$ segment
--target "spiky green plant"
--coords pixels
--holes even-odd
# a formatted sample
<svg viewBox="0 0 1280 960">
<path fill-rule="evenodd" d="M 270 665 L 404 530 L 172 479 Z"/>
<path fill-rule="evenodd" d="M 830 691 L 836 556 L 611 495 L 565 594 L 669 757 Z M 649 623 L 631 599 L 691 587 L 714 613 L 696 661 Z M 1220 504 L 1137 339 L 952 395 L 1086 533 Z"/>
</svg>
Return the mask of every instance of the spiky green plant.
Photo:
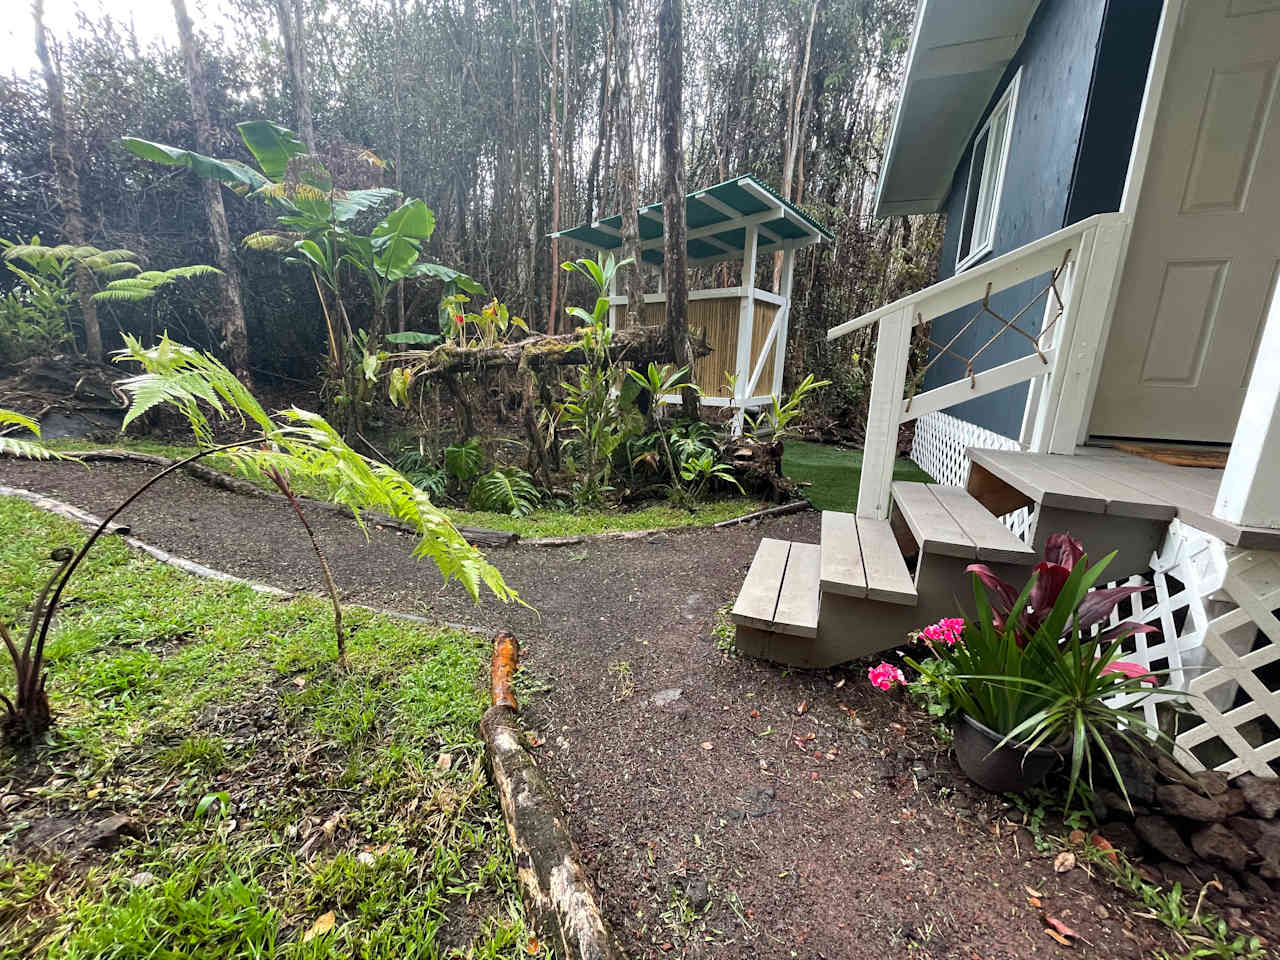
<svg viewBox="0 0 1280 960">
<path fill-rule="evenodd" d="M 139 302 L 151 298 L 164 286 L 186 279 L 217 275 L 223 272 L 209 265 L 196 264 L 173 268 L 161 271 L 145 271 L 133 276 L 110 281 L 103 290 L 95 294 L 93 299 L 97 301 L 118 302 Z"/>
</svg>

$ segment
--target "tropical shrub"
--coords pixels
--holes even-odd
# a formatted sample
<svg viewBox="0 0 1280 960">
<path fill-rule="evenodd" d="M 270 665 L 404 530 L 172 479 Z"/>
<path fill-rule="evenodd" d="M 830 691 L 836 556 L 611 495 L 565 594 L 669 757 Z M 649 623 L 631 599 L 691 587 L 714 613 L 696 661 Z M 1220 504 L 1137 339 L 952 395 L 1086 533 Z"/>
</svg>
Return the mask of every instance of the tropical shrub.
<svg viewBox="0 0 1280 960">
<path fill-rule="evenodd" d="M 935 715 L 957 718 L 964 713 L 1003 737 L 997 747 L 1012 745 L 1026 753 L 1048 744 L 1070 755 L 1065 805 L 1069 807 L 1078 789 L 1093 787 L 1095 768 L 1105 767 L 1128 799 L 1112 750 L 1119 743 L 1136 752 L 1148 747 L 1171 750 L 1169 737 L 1145 721 L 1142 705 L 1152 699 L 1177 700 L 1179 692 L 1159 686 L 1157 676 L 1139 665 L 1121 660 L 1122 642 L 1135 633 L 1153 631 L 1153 626 L 1130 621 L 1103 628 L 1119 601 L 1147 587 L 1095 588 L 1115 553 L 1090 566 L 1079 541 L 1064 533 L 1050 537 L 1045 561 L 1038 564 L 1026 585 L 1018 592 L 981 564 L 971 565 L 976 618 L 948 618 L 921 630 L 917 638 L 929 652 L 928 658 L 903 658 L 919 677 L 911 685 L 930 699 Z M 898 668 L 884 662 L 868 671 L 870 682 L 884 690 L 907 680 Z"/>
<path fill-rule="evenodd" d="M 471 488 L 470 499 L 472 506 L 480 510 L 507 513 L 514 517 L 522 517 L 533 511 L 538 505 L 540 494 L 529 473 L 517 467 L 507 467 L 494 470 L 479 477 Z"/>
<path fill-rule="evenodd" d="M 755 413 L 747 412 L 744 416 L 744 433 L 750 440 L 761 441 L 780 440 L 792 434 L 792 425 L 804 411 L 806 405 L 814 393 L 830 384 L 828 380 L 816 380 L 813 374 L 808 374 L 784 402 L 777 394 L 772 395 L 769 404 Z"/>
<path fill-rule="evenodd" d="M 479 437 L 469 437 L 459 443 L 448 446 L 444 452 L 444 468 L 448 478 L 460 488 L 466 488 L 482 470 L 485 462 L 485 452 Z"/>
</svg>

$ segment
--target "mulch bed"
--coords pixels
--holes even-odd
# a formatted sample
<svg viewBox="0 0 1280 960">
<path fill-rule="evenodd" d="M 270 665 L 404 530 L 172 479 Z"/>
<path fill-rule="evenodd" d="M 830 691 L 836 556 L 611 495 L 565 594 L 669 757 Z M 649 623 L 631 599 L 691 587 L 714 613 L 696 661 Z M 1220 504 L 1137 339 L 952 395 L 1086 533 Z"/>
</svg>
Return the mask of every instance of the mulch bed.
<svg viewBox="0 0 1280 960">
<path fill-rule="evenodd" d="M 540 758 L 565 802 L 572 830 L 624 945 L 635 957 L 915 957 L 1010 958 L 1063 952 L 1096 957 L 1149 957 L 1156 948 L 1186 952 L 1165 928 L 1140 916 L 1143 906 L 1080 867 L 1055 874 L 1054 852 L 1039 852 L 1020 810 L 967 784 L 921 713 L 868 687 L 864 665 L 823 671 L 790 670 L 724 653 L 713 635 L 719 608 L 732 601 L 762 535 L 818 542 L 819 516 L 809 512 L 736 527 L 656 534 L 639 540 L 598 540 L 556 549 L 517 546 L 488 553 L 533 610 L 469 599 L 457 585 L 442 589 L 434 568 L 411 560 L 407 536 L 374 528 L 368 541 L 348 520 L 316 511 L 313 521 L 346 599 L 519 635 L 525 667 L 522 707 Z M 269 502 L 211 488 L 180 475 L 142 500 L 122 518 L 142 540 L 237 575 L 296 590 L 321 588 L 309 545 L 289 516 Z M 34 490 L 100 514 L 150 473 L 134 464 L 39 464 L 0 460 L 0 483 Z M 1277 937 L 1274 904 L 1213 907 L 1242 932 Z M 1045 934 L 1047 915 L 1081 935 L 1069 951 Z"/>
</svg>

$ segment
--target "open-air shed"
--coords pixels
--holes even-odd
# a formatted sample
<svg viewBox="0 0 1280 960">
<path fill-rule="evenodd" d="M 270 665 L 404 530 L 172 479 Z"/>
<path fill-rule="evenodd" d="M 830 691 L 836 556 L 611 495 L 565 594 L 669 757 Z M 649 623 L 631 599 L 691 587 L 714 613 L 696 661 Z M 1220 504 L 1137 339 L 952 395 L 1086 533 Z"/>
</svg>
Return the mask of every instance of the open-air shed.
<svg viewBox="0 0 1280 960">
<path fill-rule="evenodd" d="M 738 286 L 689 290 L 688 325 L 691 332 L 705 338 L 713 351 L 695 362 L 693 376 L 705 406 L 734 406 L 740 410 L 765 404 L 781 390 L 795 254 L 796 250 L 833 237 L 826 229 L 752 176 L 740 176 L 686 195 L 688 266 L 741 260 L 742 264 Z M 558 232 L 558 236 L 619 257 L 624 256 L 621 213 Z M 663 263 L 664 225 L 663 204 L 657 203 L 638 209 L 639 246 L 642 263 L 660 268 Z M 770 291 L 755 287 L 757 256 L 779 252 L 783 253 L 780 290 Z M 663 324 L 665 317 L 665 296 L 659 271 L 657 292 L 646 293 L 642 324 Z M 611 289 L 610 326 L 625 324 L 626 297 Z M 736 388 L 729 387 L 732 374 Z"/>
</svg>

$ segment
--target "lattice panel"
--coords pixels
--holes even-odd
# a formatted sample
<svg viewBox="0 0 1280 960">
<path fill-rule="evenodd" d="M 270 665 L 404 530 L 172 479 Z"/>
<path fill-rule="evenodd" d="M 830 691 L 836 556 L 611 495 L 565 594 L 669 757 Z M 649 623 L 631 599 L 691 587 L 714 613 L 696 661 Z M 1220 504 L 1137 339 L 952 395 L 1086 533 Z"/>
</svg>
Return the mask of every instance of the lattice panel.
<svg viewBox="0 0 1280 960">
<path fill-rule="evenodd" d="M 1247 772 L 1269 777 L 1280 773 L 1280 624 L 1273 612 L 1280 607 L 1280 554 L 1258 551 L 1238 551 L 1200 530 L 1174 520 L 1153 563 L 1149 581 L 1155 589 L 1129 599 L 1112 614 L 1111 624 L 1130 619 L 1157 625 L 1161 633 L 1136 636 L 1126 643 L 1125 658 L 1168 673 L 1164 683 L 1188 693 L 1191 716 L 1173 714 L 1153 700 L 1143 704 L 1146 721 L 1176 735 L 1179 759 L 1190 770 L 1213 768 L 1232 776 Z M 1137 576 L 1130 583 L 1145 582 Z"/>
<path fill-rule="evenodd" d="M 968 447 L 1008 450 L 1021 449 L 1017 441 L 959 418 L 940 412 L 933 412 L 917 419 L 911 455 L 913 461 L 932 476 L 939 483 L 963 487 L 967 484 L 970 463 L 965 454 Z M 1024 508 L 1001 518 L 1017 536 L 1026 539 L 1031 525 L 1031 510 Z"/>
</svg>

